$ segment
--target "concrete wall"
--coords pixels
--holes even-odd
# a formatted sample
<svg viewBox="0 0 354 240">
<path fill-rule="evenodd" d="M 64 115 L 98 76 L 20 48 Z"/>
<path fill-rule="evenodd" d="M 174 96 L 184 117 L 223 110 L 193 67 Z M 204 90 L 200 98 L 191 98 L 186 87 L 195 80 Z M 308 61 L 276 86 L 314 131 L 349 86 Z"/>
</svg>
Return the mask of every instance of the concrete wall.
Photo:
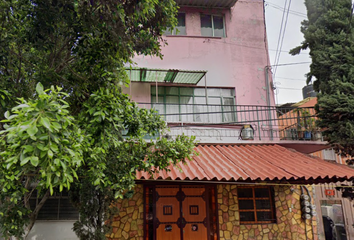
<svg viewBox="0 0 354 240">
<path fill-rule="evenodd" d="M 306 220 L 306 228 L 305 225 L 305 220 L 301 219 L 300 200 L 300 191 L 299 187 L 295 188 L 295 191 L 291 191 L 289 186 L 274 186 L 276 215 L 276 223 L 266 224 L 250 224 L 241 225 L 240 222 L 238 210 L 237 189 L 237 185 L 218 185 L 219 226 L 220 236 L 220 240 L 224 240 L 265 239 L 277 239 L 281 240 L 286 239 L 300 240 L 311 239 L 317 239 L 317 223 L 315 217 L 310 220 Z"/>
<path fill-rule="evenodd" d="M 73 225 L 75 221 L 37 221 L 34 226 L 30 233 L 26 239 L 27 240 L 77 240 L 79 239 L 73 231 L 72 232 Z M 5 240 L 5 239 L 0 236 L 0 240 Z"/>
<path fill-rule="evenodd" d="M 27 240 L 46 240 L 50 239 L 51 240 L 77 240 L 79 239 L 76 235 L 72 230 L 74 221 L 37 221 L 34 226 L 30 233 L 26 239 Z"/>
<path fill-rule="evenodd" d="M 186 36 L 166 36 L 164 37 L 168 44 L 162 48 L 163 60 L 159 58 L 148 56 L 137 56 L 133 59 L 139 67 L 170 69 L 207 70 L 207 86 L 215 86 L 234 87 L 236 90 L 236 103 L 242 105 L 266 105 L 266 97 L 265 66 L 269 65 L 263 11 L 263 0 L 250 0 L 248 1 L 238 1 L 232 9 L 228 10 L 202 9 L 194 8 L 181 8 L 180 11 L 186 13 Z M 200 26 L 200 13 L 215 14 L 224 14 L 225 18 L 226 38 L 205 37 L 201 37 Z M 274 98 L 271 90 L 271 103 L 274 105 Z M 204 86 L 204 79 L 197 85 Z"/>
</svg>

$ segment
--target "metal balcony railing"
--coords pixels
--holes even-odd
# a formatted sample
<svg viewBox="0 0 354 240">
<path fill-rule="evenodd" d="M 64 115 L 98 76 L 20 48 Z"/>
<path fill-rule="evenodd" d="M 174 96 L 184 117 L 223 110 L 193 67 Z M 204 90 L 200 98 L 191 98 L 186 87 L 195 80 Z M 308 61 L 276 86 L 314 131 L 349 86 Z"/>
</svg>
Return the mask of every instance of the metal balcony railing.
<svg viewBox="0 0 354 240">
<path fill-rule="evenodd" d="M 273 107 L 252 105 L 231 105 L 181 104 L 143 103 L 139 103 L 140 107 L 156 109 L 169 125 L 171 129 L 171 135 L 175 135 L 183 133 L 200 137 L 213 137 L 220 138 L 224 137 L 233 138 L 237 137 L 241 138 L 241 130 L 245 125 L 249 125 L 253 128 L 254 134 L 254 139 L 261 140 L 322 140 L 321 130 L 316 127 L 316 117 L 314 108 Z"/>
</svg>

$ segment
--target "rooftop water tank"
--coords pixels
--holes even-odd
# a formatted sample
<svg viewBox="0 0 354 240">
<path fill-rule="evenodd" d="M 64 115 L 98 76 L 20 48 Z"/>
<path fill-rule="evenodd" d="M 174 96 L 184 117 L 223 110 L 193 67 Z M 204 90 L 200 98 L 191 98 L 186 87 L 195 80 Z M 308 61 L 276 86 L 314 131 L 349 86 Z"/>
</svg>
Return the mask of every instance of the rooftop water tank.
<svg viewBox="0 0 354 240">
<path fill-rule="evenodd" d="M 314 91 L 313 86 L 311 83 L 310 85 L 304 86 L 302 89 L 303 99 L 305 99 L 309 97 L 315 97 L 317 96 L 317 92 Z"/>
</svg>

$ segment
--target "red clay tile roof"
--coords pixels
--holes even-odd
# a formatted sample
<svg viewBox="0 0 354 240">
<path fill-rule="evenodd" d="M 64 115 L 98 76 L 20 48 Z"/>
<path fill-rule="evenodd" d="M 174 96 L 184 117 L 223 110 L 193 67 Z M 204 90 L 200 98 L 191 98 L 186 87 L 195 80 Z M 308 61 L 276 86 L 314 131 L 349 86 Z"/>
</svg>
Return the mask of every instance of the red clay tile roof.
<svg viewBox="0 0 354 240">
<path fill-rule="evenodd" d="M 199 156 L 193 157 L 194 161 L 188 161 L 188 165 L 178 164 L 182 171 L 170 166 L 170 172 L 162 171 L 157 174 L 152 178 L 146 172 L 137 172 L 137 180 L 152 179 L 175 180 L 203 180 L 226 181 L 274 181 L 278 180 L 316 182 L 330 182 L 342 180 L 349 180 L 354 178 L 354 170 L 344 165 L 327 162 L 319 158 L 310 156 L 278 145 L 264 145 L 240 144 L 236 145 L 198 145 L 195 150 L 199 152 Z"/>
</svg>

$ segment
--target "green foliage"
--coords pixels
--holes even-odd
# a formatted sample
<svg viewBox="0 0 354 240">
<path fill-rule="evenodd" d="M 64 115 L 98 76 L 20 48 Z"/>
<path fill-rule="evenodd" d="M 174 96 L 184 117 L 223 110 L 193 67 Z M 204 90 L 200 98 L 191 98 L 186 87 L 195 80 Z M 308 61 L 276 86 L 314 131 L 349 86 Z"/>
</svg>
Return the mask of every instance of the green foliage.
<svg viewBox="0 0 354 240">
<path fill-rule="evenodd" d="M 75 113 L 80 111 L 80 103 L 88 98 L 90 94 L 99 88 L 118 81 L 122 84 L 127 82 L 125 73 L 122 69 L 124 64 L 131 62 L 131 58 L 136 54 L 157 55 L 161 57 L 160 48 L 164 42 L 161 36 L 167 26 L 174 26 L 177 21 L 175 17 L 177 10 L 175 2 L 171 0 L 153 0 L 131 1 L 101 0 L 5 0 L 0 2 L 0 89 L 6 90 L 14 97 L 31 97 L 34 92 L 37 82 L 41 82 L 46 89 L 53 85 L 62 87 L 64 91 L 71 94 L 71 107 L 76 109 Z"/>
<path fill-rule="evenodd" d="M 85 156 L 85 166 L 80 169 L 80 175 L 85 176 L 76 181 L 72 193 L 73 200 L 80 212 L 80 220 L 74 226 L 74 230 L 81 239 L 104 239 L 105 234 L 110 228 L 101 222 L 110 221 L 116 211 L 112 204 L 117 197 L 123 198 L 126 190 L 131 190 L 135 185 L 135 175 L 137 170 L 151 173 L 159 169 L 165 169 L 170 165 L 190 158 L 194 144 L 194 139 L 181 135 L 172 141 L 165 138 L 152 139 L 148 142 L 144 140 L 144 135 L 159 136 L 164 135 L 165 124 L 155 110 L 139 109 L 135 103 L 130 101 L 127 95 L 122 94 L 116 87 L 111 89 L 101 89 L 94 93 L 84 105 L 83 110 L 79 116 L 81 129 L 85 129 L 86 140 L 90 142 L 90 147 Z M 123 140 L 122 132 L 127 132 L 127 137 Z"/>
<path fill-rule="evenodd" d="M 323 133 L 338 152 L 344 155 L 348 154 L 354 157 L 354 97 L 353 93 L 354 87 L 354 44 L 352 8 L 352 2 L 349 0 L 340 0 L 336 1 L 328 0 L 306 0 L 305 3 L 307 10 L 308 20 L 303 21 L 301 30 L 305 39 L 302 45 L 290 51 L 291 54 L 297 54 L 303 49 L 309 48 L 312 61 L 307 78 L 308 83 L 314 78 L 314 88 L 318 93 L 318 103 L 316 107 L 319 119 L 317 123 L 324 131 Z"/>
<path fill-rule="evenodd" d="M 53 191 L 69 190 L 73 202 L 80 212 L 80 219 L 75 225 L 74 230 L 81 239 L 104 239 L 109 227 L 105 225 L 116 210 L 111 203 L 135 187 L 136 171 L 152 172 L 165 169 L 170 165 L 190 158 L 194 147 L 194 138 L 180 136 L 171 141 L 161 137 L 167 129 L 157 112 L 140 108 L 121 92 L 120 86 L 129 83 L 123 66 L 132 62 L 131 58 L 137 54 L 154 55 L 161 57 L 160 48 L 164 42 L 161 36 L 167 27 L 175 26 L 177 9 L 174 0 L 117 1 L 113 0 L 0 0 L 0 182 L 0 235 L 22 238 L 31 230 L 40 209 Z M 33 210 L 30 206 L 29 199 L 37 193 L 41 201 Z M 150 136 L 152 140 L 146 141 L 146 136 Z"/>
<path fill-rule="evenodd" d="M 3 164 L 4 177 L 13 181 L 8 181 L 0 182 L 3 191 L 10 191 L 18 185 L 13 186 L 15 180 L 19 180 L 22 174 L 26 172 L 40 175 L 39 187 L 49 188 L 52 195 L 54 187 L 65 188 L 70 188 L 70 183 L 77 177 L 76 170 L 83 163 L 82 148 L 81 144 L 84 137 L 76 126 L 75 121 L 67 109 L 69 106 L 62 98 L 67 95 L 60 92 L 60 88 L 55 89 L 53 86 L 50 90 L 43 91 L 43 86 L 39 83 L 37 86 L 37 92 L 38 96 L 36 100 L 28 100 L 20 99 L 19 105 L 13 108 L 11 113 L 7 112 L 5 114 L 4 126 L 5 130 L 1 131 L 1 149 L 5 149 L 0 154 L 1 158 L 4 159 Z"/>
<path fill-rule="evenodd" d="M 1 231 L 4 236 L 22 234 L 24 230 L 23 225 L 27 224 L 29 218 L 23 218 L 31 214 L 28 204 L 28 200 L 23 201 L 24 197 L 27 199 L 29 191 L 31 191 L 33 186 L 40 191 L 46 191 L 48 188 L 52 194 L 55 187 L 61 190 L 64 188 L 70 189 L 70 185 L 73 181 L 78 179 L 77 170 L 83 163 L 82 144 L 83 140 L 83 136 L 74 119 L 68 110 L 69 105 L 62 99 L 68 95 L 60 92 L 60 88 L 52 88 L 45 91 L 40 83 L 37 86 L 37 95 L 36 99 L 19 99 L 18 105 L 5 113 L 5 120 L 2 120 L 5 130 L 0 131 L 0 186 L 1 190 L 0 199 L 0 221 Z"/>
</svg>

